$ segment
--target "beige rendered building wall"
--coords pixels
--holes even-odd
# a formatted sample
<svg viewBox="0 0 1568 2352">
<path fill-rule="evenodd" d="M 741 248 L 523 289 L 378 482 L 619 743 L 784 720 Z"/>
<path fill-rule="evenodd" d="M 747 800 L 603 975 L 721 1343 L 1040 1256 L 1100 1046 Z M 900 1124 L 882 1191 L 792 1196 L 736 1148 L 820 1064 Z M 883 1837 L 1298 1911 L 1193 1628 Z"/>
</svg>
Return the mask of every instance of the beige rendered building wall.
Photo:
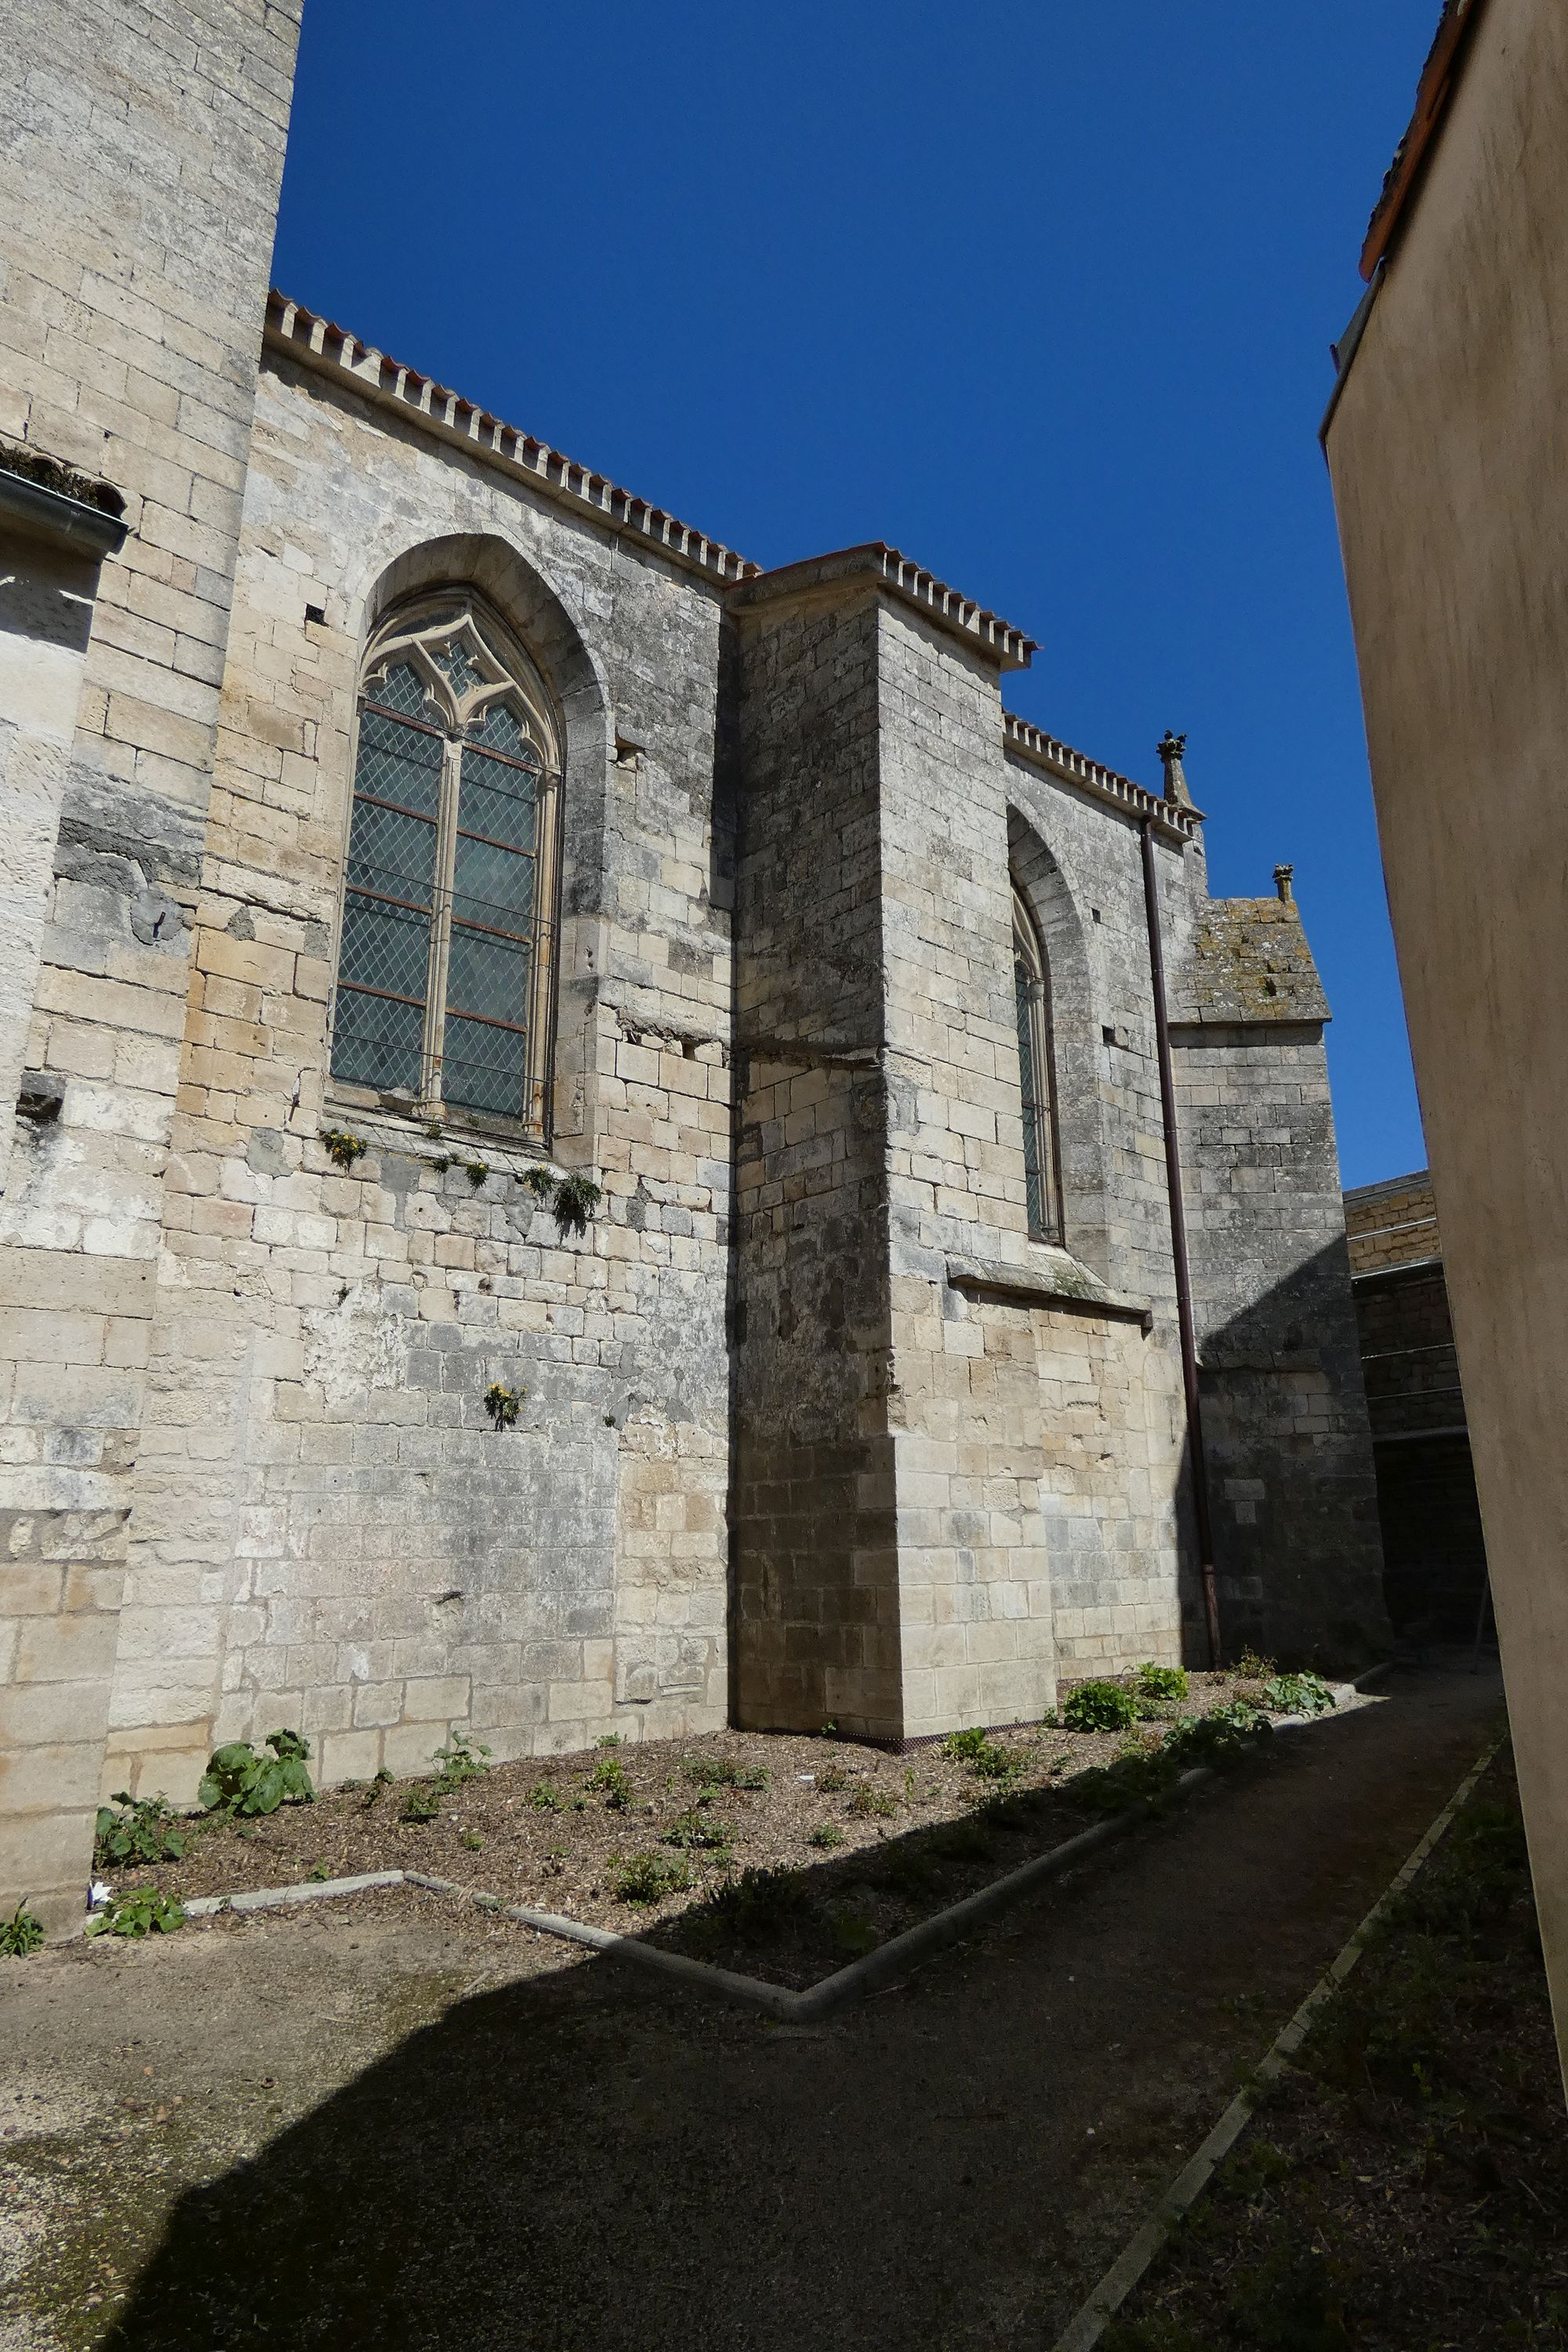
<svg viewBox="0 0 1568 2352">
<path fill-rule="evenodd" d="M 1568 689 L 1568 14 L 1558 0 L 1491 0 L 1474 24 L 1438 137 L 1403 220 L 1326 433 L 1362 674 L 1373 785 L 1480 1495 L 1524 1809 L 1561 2040 L 1568 2025 L 1568 1152 L 1563 1006 L 1568 998 L 1568 849 L 1563 836 Z"/>
</svg>

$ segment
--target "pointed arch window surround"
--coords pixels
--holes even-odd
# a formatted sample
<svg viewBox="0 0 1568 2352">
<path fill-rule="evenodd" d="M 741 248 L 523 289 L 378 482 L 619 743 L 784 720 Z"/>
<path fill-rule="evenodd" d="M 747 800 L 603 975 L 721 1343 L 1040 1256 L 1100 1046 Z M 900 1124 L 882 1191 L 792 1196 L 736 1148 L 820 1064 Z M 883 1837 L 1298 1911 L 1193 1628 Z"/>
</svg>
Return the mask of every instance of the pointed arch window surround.
<svg viewBox="0 0 1568 2352">
<path fill-rule="evenodd" d="M 1059 1243 L 1063 1237 L 1052 1050 L 1048 967 L 1034 920 L 1016 887 L 1013 892 L 1013 945 L 1028 1228 L 1032 1239 Z"/>
<path fill-rule="evenodd" d="M 555 884 L 561 738 L 544 681 L 499 619 L 472 595 L 429 598 L 392 616 L 374 635 L 364 664 L 358 713 L 353 796 L 334 996 L 331 1067 L 334 1080 L 398 1100 L 425 1118 L 466 1117 L 518 1125 L 543 1139 L 552 1010 Z"/>
</svg>

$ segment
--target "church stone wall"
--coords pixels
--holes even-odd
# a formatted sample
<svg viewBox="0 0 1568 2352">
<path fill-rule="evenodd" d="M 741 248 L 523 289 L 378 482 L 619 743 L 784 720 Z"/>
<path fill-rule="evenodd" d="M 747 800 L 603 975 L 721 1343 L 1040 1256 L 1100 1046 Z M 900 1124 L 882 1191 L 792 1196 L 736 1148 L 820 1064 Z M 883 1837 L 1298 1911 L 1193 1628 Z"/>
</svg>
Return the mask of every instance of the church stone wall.
<svg viewBox="0 0 1568 2352">
<path fill-rule="evenodd" d="M 50 1926 L 79 1916 L 116 1648 L 131 1481 L 142 1423 L 162 1201 L 187 984 L 188 931 L 207 789 L 300 9 L 262 0 L 190 0 L 177 14 L 88 0 L 69 10 L 15 0 L 0 52 L 0 438 L 107 480 L 123 495 L 129 535 L 98 576 L 70 584 L 91 625 L 70 642 L 23 614 L 0 679 L 0 766 L 15 829 L 0 875 L 0 992 L 7 1029 L 0 1072 L 39 1071 L 61 1096 L 52 1124 L 17 1126 L 0 1202 L 0 1894 L 26 1895 Z M 26 590 L 47 584 L 35 548 L 7 537 L 3 568 Z M 58 692 L 45 724 L 24 688 L 52 666 Z"/>
<path fill-rule="evenodd" d="M 215 787 L 195 918 L 194 981 L 163 1231 L 163 1263 L 110 1741 L 111 1769 L 186 1796 L 211 1742 L 296 1723 L 317 1741 L 326 1779 L 416 1767 L 451 1729 L 466 1729 L 502 1756 L 716 1724 L 724 1718 L 728 1366 L 723 1327 L 729 1205 L 729 920 L 711 827 L 718 623 L 715 597 L 668 565 L 631 563 L 605 539 L 363 407 L 340 403 L 284 360 L 262 374 Z M 359 648 L 391 593 L 476 581 L 533 651 L 566 716 L 566 807 L 554 1152 L 605 1187 L 586 1235 L 564 1238 L 516 1180 L 531 1155 L 450 1125 L 442 1136 L 342 1100 L 327 1077 L 329 998 L 348 810 Z M 481 1404 L 492 1381 L 524 1392 L 518 1428 L 496 1433 Z M 342 1171 L 320 1139 L 329 1124 L 361 1134 L 370 1150 Z"/>
</svg>

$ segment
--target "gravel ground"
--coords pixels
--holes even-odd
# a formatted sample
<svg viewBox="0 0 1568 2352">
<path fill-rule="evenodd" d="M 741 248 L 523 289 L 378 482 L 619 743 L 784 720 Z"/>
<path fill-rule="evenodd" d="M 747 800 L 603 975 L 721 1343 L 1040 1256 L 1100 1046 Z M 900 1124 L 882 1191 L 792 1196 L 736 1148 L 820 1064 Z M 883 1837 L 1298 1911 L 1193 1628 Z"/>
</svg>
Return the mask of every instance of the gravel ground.
<svg viewBox="0 0 1568 2352">
<path fill-rule="evenodd" d="M 1181 2231 L 1108 2333 L 1104 2352 L 1205 2352 L 1287 2344 L 1340 2352 L 1470 2352 L 1484 2345 L 1568 2347 L 1568 2131 L 1512 1762 L 1504 1752 L 1376 1937 Z"/>
<path fill-rule="evenodd" d="M 411 2352 L 1043 2352 L 1473 1761 L 1497 1714 L 1496 1685 L 1465 1673 L 1399 1677 L 1387 1698 L 1342 1714 L 1102 1855 L 898 1985 L 816 2027 L 782 2027 L 406 1887 L 295 1913 L 225 1919 L 164 1938 L 56 1947 L 0 1972 L 0 2347 L 15 2352 L 338 2352 L 392 2344 Z"/>
<path fill-rule="evenodd" d="M 1006 1771 L 990 1778 L 934 1743 L 903 1758 L 831 1738 L 724 1732 L 684 1742 L 607 1745 L 586 1755 L 494 1767 L 443 1798 L 435 1820 L 405 1819 L 432 1784 L 415 1780 L 336 1790 L 252 1822 L 216 1821 L 195 1826 L 181 1862 L 110 1877 L 117 1891 L 148 1883 L 186 1897 L 395 1868 L 422 1870 L 508 1900 L 629 1933 L 792 1986 L 805 1986 L 1073 1835 L 1097 1817 L 1084 1806 L 1080 1778 L 1114 1759 L 1129 1735 L 1072 1733 L 1052 1726 L 997 1736 L 992 1743 Z M 1157 1743 L 1169 1722 L 1258 1692 L 1258 1685 L 1230 1675 L 1193 1675 L 1186 1699 L 1154 1709 L 1131 1738 Z M 645 1872 L 635 1895 L 622 1877 L 628 1864 Z M 783 1873 L 759 1886 L 744 1872 Z"/>
</svg>

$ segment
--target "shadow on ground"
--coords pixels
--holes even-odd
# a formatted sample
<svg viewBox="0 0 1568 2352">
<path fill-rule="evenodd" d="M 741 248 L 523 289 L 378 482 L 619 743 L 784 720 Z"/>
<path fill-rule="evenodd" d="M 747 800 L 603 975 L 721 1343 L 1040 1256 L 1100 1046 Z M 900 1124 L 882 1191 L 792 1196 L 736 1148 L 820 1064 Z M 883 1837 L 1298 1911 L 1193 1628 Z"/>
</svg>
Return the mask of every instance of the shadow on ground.
<svg viewBox="0 0 1568 2352">
<path fill-rule="evenodd" d="M 1396 1866 L 1474 1757 L 1496 1708 L 1496 1684 L 1452 1675 L 1405 1677 L 1394 1700 L 1279 1744 L 1273 1760 L 1121 1845 L 903 1986 L 814 2028 L 783 2027 L 647 1982 L 624 1964 L 590 1959 L 459 2001 L 217 2180 L 178 2198 L 157 2251 L 102 2343 L 106 2352 L 215 2352 L 220 2347 L 550 2347 L 558 2352 L 796 2352 L 822 2346 L 948 2352 L 1044 2345 Z M 289 1928 L 280 1923 L 254 1948 L 288 1971 Z"/>
</svg>

